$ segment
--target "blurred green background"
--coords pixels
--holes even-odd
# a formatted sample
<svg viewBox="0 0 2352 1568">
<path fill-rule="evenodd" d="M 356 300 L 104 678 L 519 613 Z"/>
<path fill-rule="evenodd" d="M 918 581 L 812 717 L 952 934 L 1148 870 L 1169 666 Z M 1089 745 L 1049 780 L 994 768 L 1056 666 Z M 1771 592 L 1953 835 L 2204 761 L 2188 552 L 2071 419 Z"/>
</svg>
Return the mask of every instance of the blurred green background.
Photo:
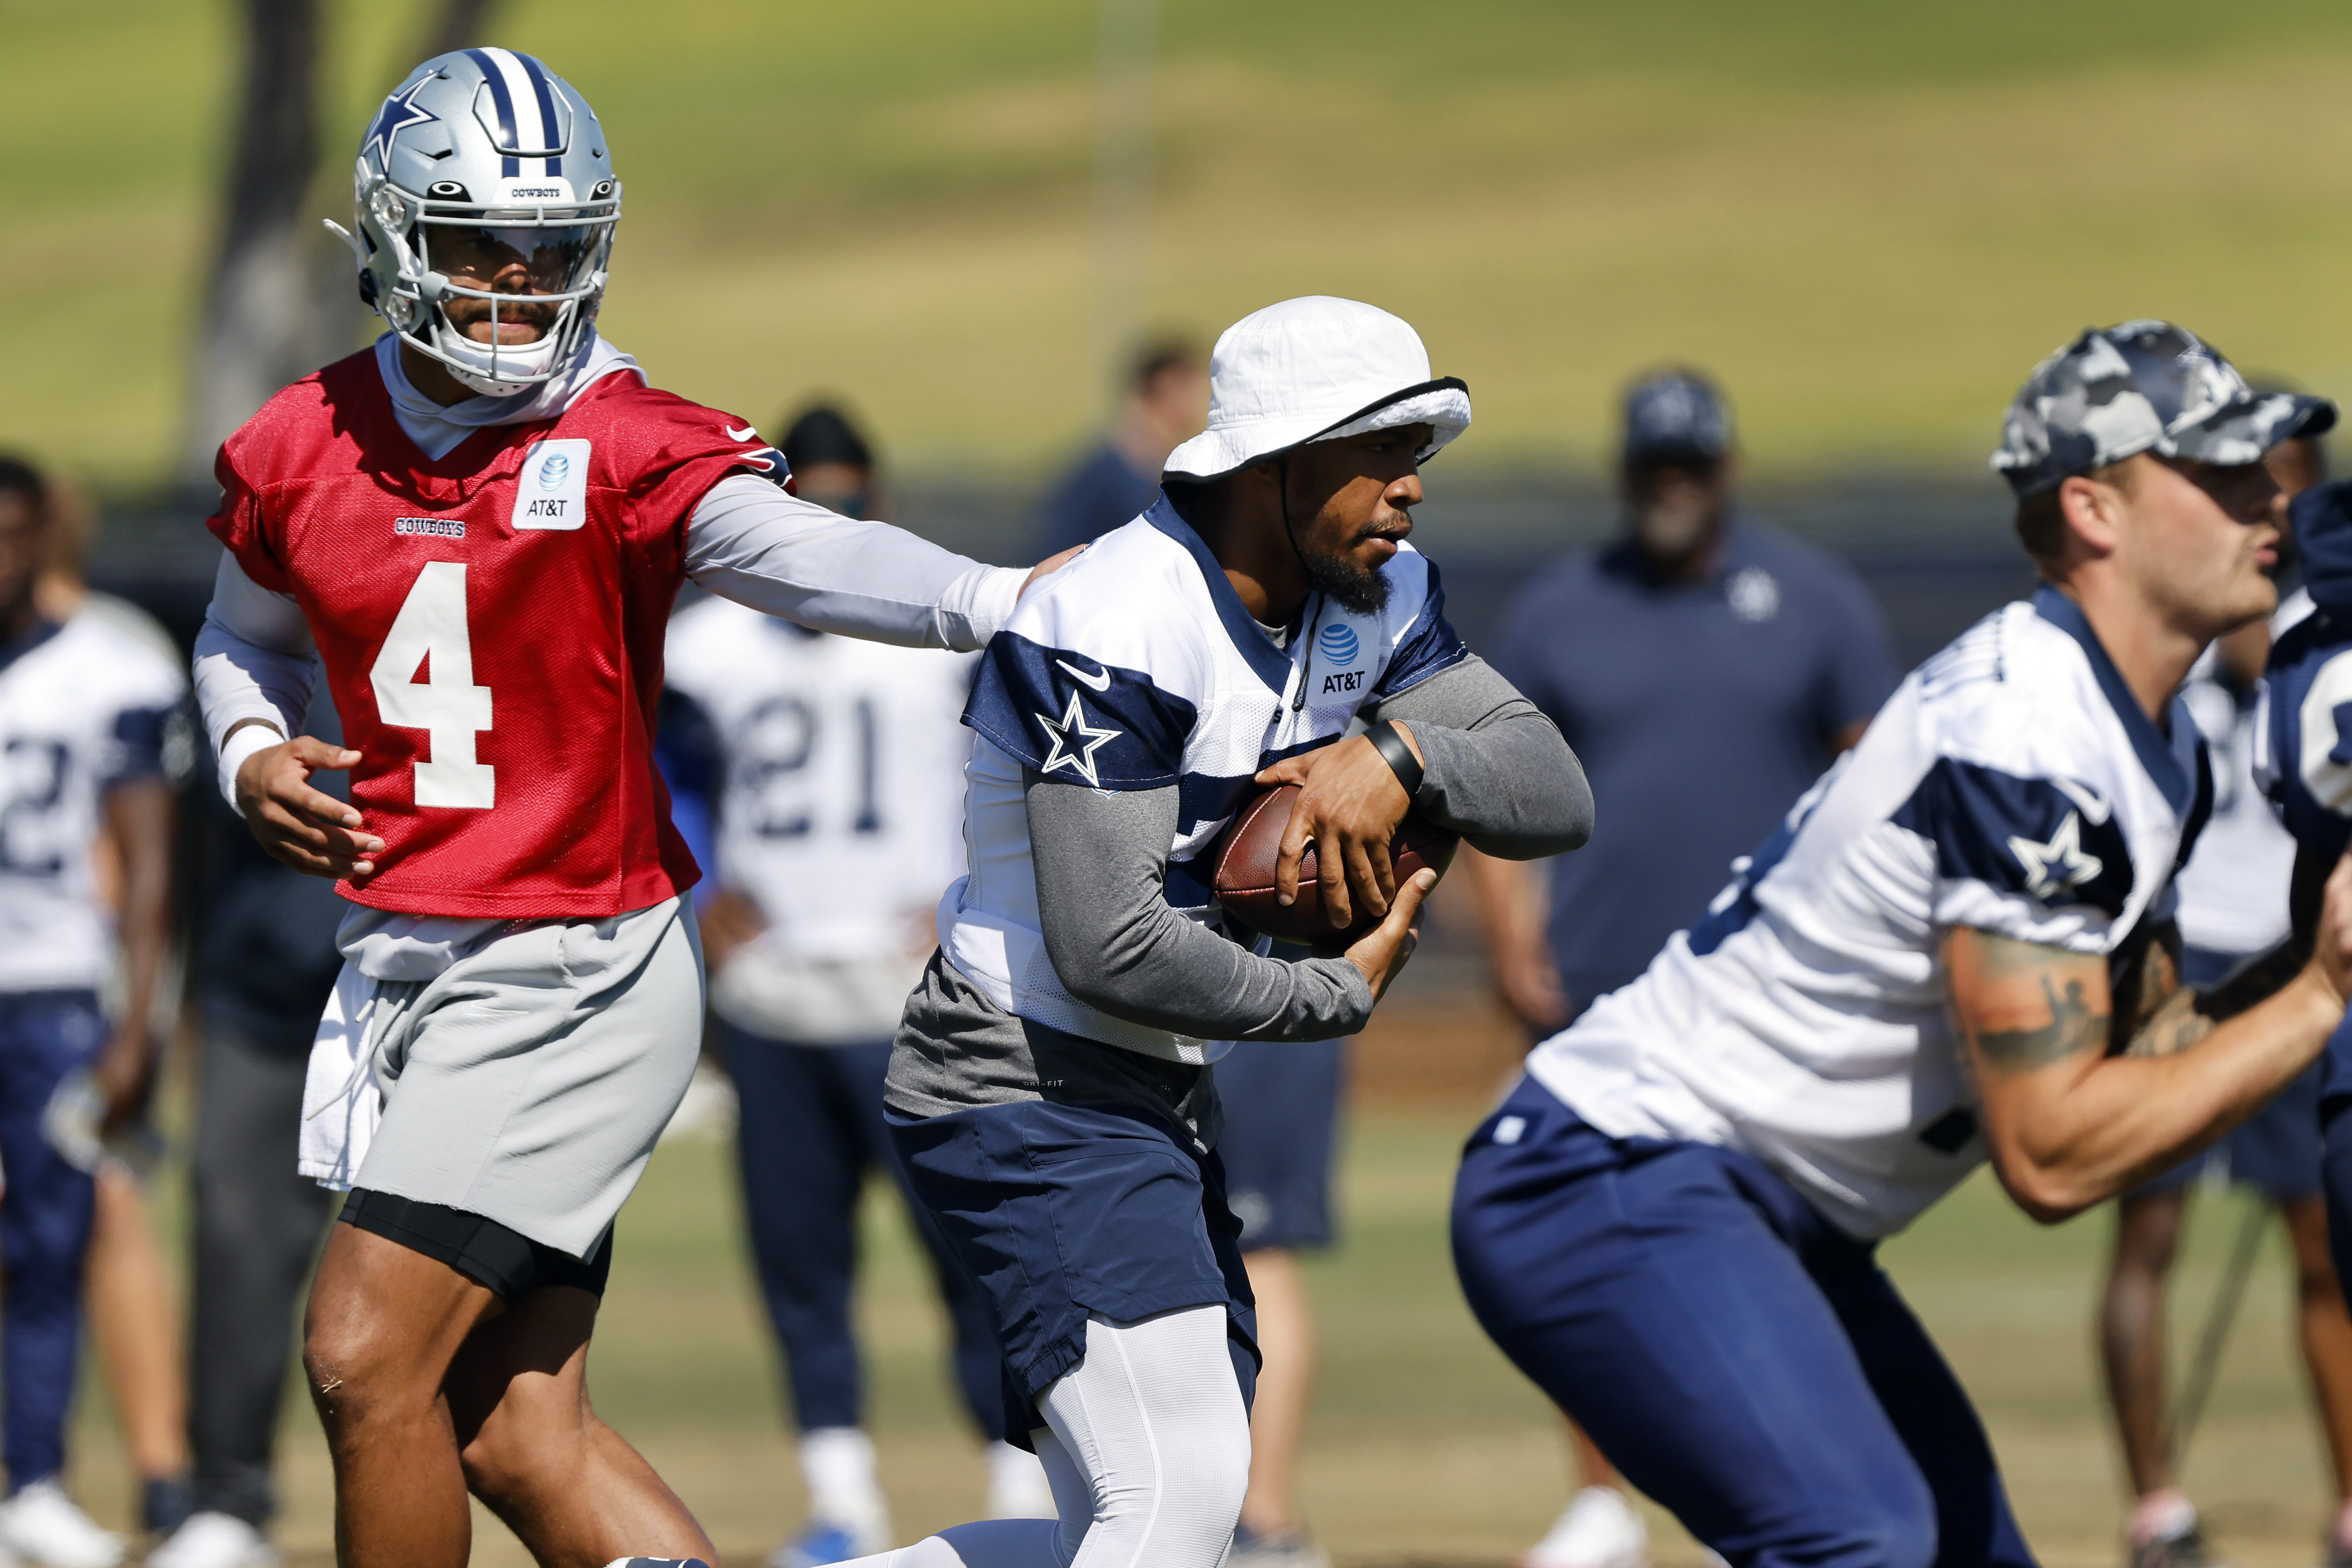
<svg viewBox="0 0 2352 1568">
<path fill-rule="evenodd" d="M 1449 463 L 1591 466 L 1622 382 L 1648 363 L 1686 358 L 1717 371 L 1739 404 L 1754 466 L 1788 475 L 1885 467 L 1958 473 L 1982 462 L 2004 401 L 2036 359 L 2084 325 L 2155 312 L 2183 319 L 2245 364 L 2352 392 L 2352 320 L 2336 302 L 2352 227 L 2352 7 L 2319 0 L 2222 6 L 2176 0 L 1982 0 L 1962 6 L 1870 0 L 1460 0 L 1444 8 L 1390 0 L 1169 0 L 1160 7 L 1144 317 L 1205 334 L 1270 299 L 1311 290 L 1356 294 L 1404 314 L 1477 396 L 1478 429 Z M 587 93 L 612 131 L 627 199 L 605 329 L 665 385 L 764 422 L 809 391 L 839 391 L 869 415 L 904 471 L 1028 480 L 1080 439 L 1105 403 L 1096 327 L 1096 6 L 1082 0 L 867 0 L 855 5 L 516 0 L 493 13 L 493 40 L 540 54 Z M 0 37 L 11 83 L 0 113 L 0 436 L 121 492 L 163 476 L 182 421 L 189 340 L 212 241 L 236 68 L 232 9 L 215 0 L 4 0 Z M 347 218 L 349 153 L 373 105 L 413 61 L 424 5 L 332 0 L 327 155 L 316 211 Z"/>
</svg>

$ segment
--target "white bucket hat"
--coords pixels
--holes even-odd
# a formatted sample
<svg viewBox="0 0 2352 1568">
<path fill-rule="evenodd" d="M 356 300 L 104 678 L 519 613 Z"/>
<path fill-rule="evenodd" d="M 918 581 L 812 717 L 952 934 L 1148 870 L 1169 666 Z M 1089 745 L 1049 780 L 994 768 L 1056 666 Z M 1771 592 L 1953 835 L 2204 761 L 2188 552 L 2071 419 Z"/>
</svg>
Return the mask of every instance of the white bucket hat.
<svg viewBox="0 0 2352 1568">
<path fill-rule="evenodd" d="M 1417 423 L 1432 424 L 1434 436 L 1416 458 L 1423 462 L 1468 427 L 1472 415 L 1465 383 L 1455 378 L 1433 379 L 1427 351 L 1416 331 L 1402 319 L 1367 304 L 1335 297 L 1310 296 L 1279 302 L 1248 315 L 1222 333 L 1211 356 L 1211 405 L 1204 432 L 1175 449 L 1163 466 L 1164 476 L 1200 481 L 1216 479 L 1306 444 Z"/>
</svg>

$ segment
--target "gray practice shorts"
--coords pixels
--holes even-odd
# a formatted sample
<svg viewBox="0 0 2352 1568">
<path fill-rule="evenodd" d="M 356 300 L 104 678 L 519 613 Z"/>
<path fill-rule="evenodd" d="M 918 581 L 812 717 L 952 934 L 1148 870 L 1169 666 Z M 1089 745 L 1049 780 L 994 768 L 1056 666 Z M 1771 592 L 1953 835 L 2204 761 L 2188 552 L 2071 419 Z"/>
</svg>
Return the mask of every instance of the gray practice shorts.
<svg viewBox="0 0 2352 1568">
<path fill-rule="evenodd" d="M 704 984 L 698 936 L 688 901 L 677 897 L 650 908 L 601 920 L 527 925 L 499 937 L 427 982 L 373 981 L 379 1009 L 376 1056 L 386 1071 L 384 1110 L 352 1186 L 482 1215 L 545 1245 L 584 1259 L 616 1217 L 689 1083 L 699 1055 Z"/>
</svg>

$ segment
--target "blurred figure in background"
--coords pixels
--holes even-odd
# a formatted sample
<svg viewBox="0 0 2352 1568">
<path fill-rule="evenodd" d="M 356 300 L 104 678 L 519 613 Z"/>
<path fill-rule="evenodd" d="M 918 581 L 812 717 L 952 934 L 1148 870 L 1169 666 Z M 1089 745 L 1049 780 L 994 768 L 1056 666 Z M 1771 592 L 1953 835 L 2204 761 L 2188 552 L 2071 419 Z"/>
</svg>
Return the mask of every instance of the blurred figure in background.
<svg viewBox="0 0 2352 1568">
<path fill-rule="evenodd" d="M 87 1256 L 96 1204 L 94 1172 L 142 1119 L 157 1058 L 150 1019 L 169 943 L 174 798 L 165 759 L 188 686 L 178 662 L 101 614 L 44 612 L 39 582 L 49 559 L 52 516 L 47 486 L 28 464 L 0 458 L 0 1154 L 6 1165 L 0 1209 L 0 1383 L 5 1384 L 0 1444 L 13 1492 L 0 1507 L 0 1549 L 46 1568 L 112 1568 L 124 1548 L 70 1500 L 63 1489 L 64 1432 L 77 1366 Z M 112 911 L 100 895 L 100 836 L 110 838 L 121 882 Z M 101 1010 L 99 993 L 120 968 L 113 1021 Z"/>
<path fill-rule="evenodd" d="M 2202 1568 L 2213 1561 L 2193 1505 L 2177 1485 L 2178 1446 L 2167 1395 L 2166 1284 L 2181 1234 L 2191 1183 L 2214 1161 L 2282 1216 L 2294 1259 L 2298 1334 L 2328 1452 L 2338 1507 L 2325 1546 L 2328 1568 L 2352 1568 L 2352 1325 L 2328 1251 L 2319 1124 L 2321 1063 L 2316 1063 L 2210 1152 L 2121 1197 L 2098 1325 L 2108 1391 L 2135 1501 L 2125 1532 L 2132 1568 Z M 2291 936 L 2288 895 L 2296 846 L 2256 787 L 2252 768 L 2259 683 L 2273 639 L 2313 612 L 2311 595 L 2298 588 L 2273 614 L 2215 641 L 2192 669 L 2181 695 L 2207 743 L 2215 793 L 2211 818 L 2177 881 L 2186 982 L 2203 998 L 2249 972 Z M 2326 477 L 2320 438 L 2303 435 L 2272 448 L 2264 462 L 2289 499 Z"/>
<path fill-rule="evenodd" d="M 94 1216 L 83 1281 L 90 1333 L 138 1488 L 138 1521 L 144 1534 L 163 1534 L 176 1529 L 190 1514 L 185 1342 L 179 1301 L 156 1229 L 143 1168 L 163 1145 L 142 1117 L 136 1128 L 117 1133 L 116 1145 L 141 1156 L 138 1167 L 90 1138 L 74 1152 L 94 1178 Z M 69 486 L 51 476 L 47 481 L 48 560 L 35 594 L 41 616 L 60 624 L 78 615 L 94 616 L 178 665 L 184 654 L 156 619 L 126 600 L 89 591 L 85 575 L 90 518 L 88 505 Z M 95 844 L 99 899 L 120 923 L 128 880 L 121 847 L 103 827 Z M 178 987 L 157 984 L 151 1001 L 150 1024 L 160 1040 L 168 1040 L 179 1009 Z M 177 796 L 193 758 L 192 736 L 184 732 L 165 746 L 165 773 Z"/>
<path fill-rule="evenodd" d="M 1208 372 L 1197 348 L 1189 341 L 1170 339 L 1149 346 L 1137 356 L 1110 433 L 1079 460 L 1048 494 L 1038 548 L 1041 559 L 1124 525 L 1146 509 L 1159 492 L 1161 467 L 1169 454 L 1204 427 L 1208 397 Z"/>
<path fill-rule="evenodd" d="M 189 1341 L 193 1374 L 188 1430 L 194 1458 L 194 1515 L 147 1558 L 151 1568 L 273 1568 L 278 1559 L 265 1532 L 278 1508 L 272 1465 L 303 1288 L 340 1198 L 296 1169 L 306 1067 L 318 1023 L 342 962 L 334 938 L 345 905 L 331 882 L 297 872 L 268 856 L 216 789 L 194 790 L 201 816 L 191 964 L 199 1044 L 192 1169 L 193 1316 Z M 341 744 L 341 725 L 323 691 L 315 699 L 303 730 L 331 745 Z M 348 797 L 344 775 L 320 771 L 313 785 L 341 800 Z"/>
<path fill-rule="evenodd" d="M 1883 619 L 1859 575 L 1837 558 L 1740 515 L 1735 501 L 1738 460 L 1729 410 L 1717 388 L 1696 371 L 1669 369 L 1639 380 L 1625 396 L 1620 475 L 1628 528 L 1617 541 L 1564 558 L 1530 583 L 1509 608 L 1491 655 L 1496 667 L 1557 724 L 1585 766 L 1594 791 L 1597 833 L 1583 852 L 1553 862 L 1548 891 L 1534 866 L 1492 860 L 1465 849 L 1459 859 L 1478 900 L 1501 998 L 1536 1040 L 1556 1032 L 1595 998 L 1635 978 L 1675 931 L 1696 920 L 1724 883 L 1731 862 L 1761 841 L 1826 765 L 1859 737 L 1898 675 Z M 1526 1568 L 1631 1568 L 1645 1556 L 1644 1530 L 1599 1450 L 1575 1434 L 1584 1487 L 1524 1562 Z"/>
<path fill-rule="evenodd" d="M 1215 1065 L 1216 1082 L 1224 1121 L 1216 1145 L 1225 1170 L 1228 1205 L 1242 1225 L 1243 1259 L 1256 1301 L 1256 1339 L 1263 1358 L 1250 1413 L 1251 1460 L 1248 1486 L 1228 1568 L 1324 1568 L 1328 1556 L 1310 1541 L 1297 1494 L 1297 1469 L 1316 1369 L 1317 1333 L 1298 1253 L 1329 1246 L 1336 1237 L 1330 1192 L 1341 1109 L 1346 1040 L 1305 1042 L 1238 1041 Z"/>
<path fill-rule="evenodd" d="M 828 636 L 712 598 L 678 614 L 669 631 L 664 742 L 672 779 L 684 794 L 703 784 L 715 852 L 700 915 L 711 998 L 740 1103 L 739 1151 L 747 1223 L 771 1322 L 783 1352 L 812 1516 L 805 1531 L 776 1551 L 772 1568 L 806 1568 L 878 1552 L 892 1544 L 887 1509 L 862 1416 L 861 1364 L 850 1322 L 859 1197 L 877 1166 L 905 1182 L 883 1120 L 882 1081 L 901 1009 L 934 943 L 933 908 L 960 867 L 963 768 L 970 743 L 959 722 L 971 677 L 972 657 Z M 955 1330 L 955 1368 L 968 1410 L 990 1445 L 990 1510 L 997 1516 L 1051 1515 L 1052 1502 L 1034 1456 L 1003 1443 L 1001 1355 L 976 1292 L 917 1204 L 908 1205 Z M 852 517 L 876 512 L 875 462 L 866 443 L 839 412 L 821 405 L 801 413 L 780 443 L 799 496 Z"/>
</svg>

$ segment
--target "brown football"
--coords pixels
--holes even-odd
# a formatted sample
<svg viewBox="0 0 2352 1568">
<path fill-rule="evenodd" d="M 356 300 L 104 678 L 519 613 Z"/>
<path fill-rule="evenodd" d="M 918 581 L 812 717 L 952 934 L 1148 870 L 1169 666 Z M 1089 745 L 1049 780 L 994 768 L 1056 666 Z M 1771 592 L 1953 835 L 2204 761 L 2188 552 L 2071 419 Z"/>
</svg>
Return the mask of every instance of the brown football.
<svg viewBox="0 0 2352 1568">
<path fill-rule="evenodd" d="M 1344 932 L 1329 925 L 1316 883 L 1318 857 L 1311 841 L 1301 859 L 1299 897 L 1288 907 L 1277 903 L 1276 870 L 1281 841 L 1301 787 L 1284 783 L 1268 789 L 1242 806 L 1214 849 L 1213 891 L 1223 908 L 1250 927 L 1279 941 L 1307 944 L 1326 953 L 1340 951 L 1373 930 L 1379 922 L 1359 908 L 1357 924 Z M 1424 866 L 1444 874 L 1459 841 L 1457 835 L 1408 811 L 1391 844 L 1398 885 Z"/>
</svg>

